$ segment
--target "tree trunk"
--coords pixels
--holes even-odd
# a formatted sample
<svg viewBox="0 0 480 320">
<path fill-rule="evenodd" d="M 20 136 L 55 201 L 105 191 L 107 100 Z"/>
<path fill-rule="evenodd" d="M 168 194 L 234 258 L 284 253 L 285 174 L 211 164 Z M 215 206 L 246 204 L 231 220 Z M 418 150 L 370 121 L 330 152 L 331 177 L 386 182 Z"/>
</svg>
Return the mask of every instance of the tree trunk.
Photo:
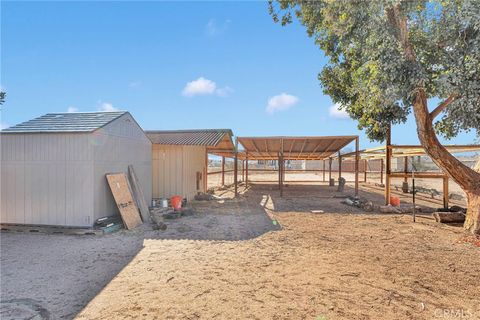
<svg viewBox="0 0 480 320">
<path fill-rule="evenodd" d="M 475 234 L 480 234 L 480 192 L 476 194 L 467 193 L 468 205 L 467 210 L 466 219 L 464 223 L 464 228 L 470 231 Z"/>
<path fill-rule="evenodd" d="M 473 233 L 480 234 L 480 174 L 465 165 L 451 154 L 439 142 L 433 127 L 433 119 L 428 109 L 427 98 L 423 84 L 419 84 L 415 89 L 414 98 L 413 109 L 417 127 L 417 133 L 422 146 L 435 164 L 440 168 L 462 188 L 467 195 L 467 213 L 464 228 Z M 415 64 L 419 65 L 414 51 L 408 36 L 407 19 L 400 13 L 400 5 L 396 5 L 395 7 L 388 9 L 386 13 L 390 23 L 395 26 L 397 32 L 396 36 L 402 45 L 406 58 Z"/>
</svg>

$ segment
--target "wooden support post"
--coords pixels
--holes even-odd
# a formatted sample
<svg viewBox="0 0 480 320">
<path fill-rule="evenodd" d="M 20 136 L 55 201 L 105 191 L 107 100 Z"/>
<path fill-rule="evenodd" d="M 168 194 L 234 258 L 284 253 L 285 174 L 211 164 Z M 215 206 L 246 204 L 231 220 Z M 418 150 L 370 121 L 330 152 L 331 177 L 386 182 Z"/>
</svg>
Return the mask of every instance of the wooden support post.
<svg viewBox="0 0 480 320">
<path fill-rule="evenodd" d="M 329 185 L 332 178 L 332 159 L 330 156 L 329 161 Z"/>
<path fill-rule="evenodd" d="M 282 178 L 281 172 L 280 157 L 280 153 L 278 153 L 277 168 L 278 166 L 278 187 L 280 191 L 281 188 L 281 176 Z"/>
<path fill-rule="evenodd" d="M 325 159 L 323 159 L 323 182 L 325 182 Z"/>
<path fill-rule="evenodd" d="M 224 186 L 225 184 L 225 156 L 222 156 L 221 167 L 222 165 L 221 181 L 221 185 Z"/>
<path fill-rule="evenodd" d="M 245 159 L 246 163 L 245 161 L 246 167 L 245 166 L 246 171 L 246 175 L 245 184 L 247 188 L 248 186 L 248 153 L 246 153 L 246 161 Z"/>
<path fill-rule="evenodd" d="M 446 174 L 443 179 L 443 200 L 444 208 L 447 209 L 449 208 L 449 178 Z"/>
<path fill-rule="evenodd" d="M 209 151 L 205 150 L 205 161 L 204 178 L 204 192 L 207 192 L 208 188 L 208 152 Z"/>
<path fill-rule="evenodd" d="M 380 183 L 383 184 L 383 180 L 384 166 L 384 161 L 382 157 L 380 164 Z"/>
<path fill-rule="evenodd" d="M 338 178 L 340 179 L 342 175 L 342 159 L 340 151 L 338 153 Z"/>
<path fill-rule="evenodd" d="M 245 181 L 245 160 L 242 160 L 242 181 Z"/>
<path fill-rule="evenodd" d="M 284 149 L 284 142 L 282 138 L 281 140 L 281 146 L 280 161 L 279 165 L 280 171 L 280 197 L 283 197 L 283 190 L 284 172 L 284 153 L 283 155 Z"/>
<path fill-rule="evenodd" d="M 238 138 L 236 138 L 235 143 L 234 163 L 234 183 L 235 197 L 237 197 L 238 193 L 238 176 L 237 178 L 238 172 Z"/>
<path fill-rule="evenodd" d="M 280 197 L 283 197 L 283 188 L 284 170 L 284 164 L 283 153 L 281 153 L 279 157 L 279 161 L 280 179 Z"/>
<path fill-rule="evenodd" d="M 368 160 L 366 159 L 364 159 L 364 182 L 367 182 L 367 176 Z"/>
<path fill-rule="evenodd" d="M 359 137 L 356 137 L 355 142 L 355 196 L 358 196 L 359 182 L 358 176 L 359 170 Z"/>
<path fill-rule="evenodd" d="M 386 157 L 385 188 L 385 203 L 387 206 L 390 202 L 390 192 L 391 194 L 390 185 L 391 162 L 391 151 L 392 153 L 391 146 L 391 125 L 389 125 L 387 129 L 386 136 Z"/>
</svg>

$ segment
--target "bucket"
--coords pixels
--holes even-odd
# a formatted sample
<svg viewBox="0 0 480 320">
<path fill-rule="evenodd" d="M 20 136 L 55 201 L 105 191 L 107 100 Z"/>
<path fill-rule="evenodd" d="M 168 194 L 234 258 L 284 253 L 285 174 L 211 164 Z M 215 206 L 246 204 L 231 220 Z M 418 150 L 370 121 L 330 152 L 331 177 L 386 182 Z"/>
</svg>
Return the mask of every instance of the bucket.
<svg viewBox="0 0 480 320">
<path fill-rule="evenodd" d="M 160 206 L 163 208 L 167 208 L 168 206 L 168 200 L 166 199 L 160 199 Z"/>
<path fill-rule="evenodd" d="M 181 208 L 182 204 L 182 197 L 177 195 L 172 197 L 171 196 L 170 202 L 171 200 L 171 205 L 174 209 L 175 210 L 179 210 Z"/>
<path fill-rule="evenodd" d="M 390 204 L 393 206 L 400 206 L 400 198 L 392 196 L 390 198 Z"/>
</svg>

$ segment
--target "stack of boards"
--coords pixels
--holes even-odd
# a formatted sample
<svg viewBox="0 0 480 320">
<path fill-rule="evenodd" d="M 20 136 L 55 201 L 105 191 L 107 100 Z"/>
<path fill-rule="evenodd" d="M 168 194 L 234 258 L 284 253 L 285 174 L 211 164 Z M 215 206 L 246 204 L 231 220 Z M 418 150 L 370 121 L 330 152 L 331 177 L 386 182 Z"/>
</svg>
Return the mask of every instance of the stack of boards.
<svg viewBox="0 0 480 320">
<path fill-rule="evenodd" d="M 130 182 L 125 173 L 116 173 L 106 174 L 106 177 L 113 196 L 119 210 L 125 228 L 129 230 L 133 229 L 142 224 L 142 219 L 145 223 L 149 218 L 149 210 L 141 186 L 133 168 L 133 166 L 129 165 L 128 170 Z"/>
</svg>

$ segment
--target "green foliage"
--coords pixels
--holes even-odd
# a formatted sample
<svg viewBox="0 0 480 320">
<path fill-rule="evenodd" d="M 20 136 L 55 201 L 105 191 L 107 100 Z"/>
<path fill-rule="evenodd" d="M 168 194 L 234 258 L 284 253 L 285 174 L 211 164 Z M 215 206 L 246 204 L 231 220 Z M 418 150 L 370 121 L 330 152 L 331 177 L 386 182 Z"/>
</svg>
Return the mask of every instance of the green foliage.
<svg viewBox="0 0 480 320">
<path fill-rule="evenodd" d="M 6 93 L 2 91 L 0 91 L 0 105 L 4 103 L 5 99 Z"/>
<path fill-rule="evenodd" d="M 330 59 L 318 77 L 326 94 L 330 95 L 334 103 L 340 103 L 350 116 L 358 121 L 360 129 L 364 129 L 371 140 L 384 140 L 388 123 L 404 123 L 412 109 L 413 94 L 419 86 L 424 86 L 428 97 L 445 99 L 451 95 L 458 96 L 444 111 L 440 120 L 435 123 L 435 129 L 449 139 L 462 131 L 474 130 L 480 133 L 480 0 L 410 1 L 381 0 L 375 1 L 353 0 L 318 0 L 314 1 L 292 0 L 269 1 L 269 11 L 275 21 L 285 25 L 292 23 L 294 15 L 305 26 L 308 34 Z M 404 51 L 396 36 L 398 31 L 389 22 L 385 11 L 400 2 L 400 13 L 407 17 L 408 35 L 418 62 L 413 63 L 406 59 Z"/>
</svg>

